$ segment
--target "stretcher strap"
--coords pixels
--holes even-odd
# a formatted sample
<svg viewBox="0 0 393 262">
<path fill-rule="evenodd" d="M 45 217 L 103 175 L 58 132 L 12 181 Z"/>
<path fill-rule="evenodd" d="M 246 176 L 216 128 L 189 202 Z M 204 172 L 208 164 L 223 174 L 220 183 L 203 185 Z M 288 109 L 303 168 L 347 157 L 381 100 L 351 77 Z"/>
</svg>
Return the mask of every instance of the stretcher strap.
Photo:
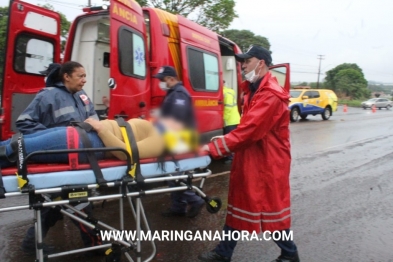
<svg viewBox="0 0 393 262">
<path fill-rule="evenodd" d="M 77 123 L 73 122 L 72 124 L 73 124 L 78 132 L 79 136 L 82 141 L 84 148 L 92 148 L 92 146 L 91 142 L 88 137 L 86 131 L 88 132 L 92 130 L 92 128 L 89 124 L 82 122 L 84 123 Z M 104 178 L 101 170 L 99 166 L 94 152 L 86 152 L 90 165 L 93 171 L 96 178 L 97 183 L 100 185 L 106 184 L 107 182 Z"/>
<path fill-rule="evenodd" d="M 67 145 L 68 149 L 75 149 L 79 148 L 79 138 L 77 130 L 73 127 L 67 127 Z M 70 153 L 68 154 L 69 160 L 69 166 L 70 166 L 72 170 L 77 170 L 79 165 L 78 158 L 78 153 Z"/>
<path fill-rule="evenodd" d="M 137 147 L 136 140 L 131 127 L 129 123 L 127 122 L 122 118 L 117 118 L 116 120 L 121 130 L 126 146 L 126 148 L 130 155 L 132 160 L 133 166 L 129 173 L 134 179 L 136 175 L 137 181 L 138 181 L 143 178 L 142 177 L 140 166 L 139 152 Z"/>
<path fill-rule="evenodd" d="M 18 133 L 13 136 L 12 140 L 11 145 L 15 153 L 16 152 L 17 152 L 17 156 L 16 160 L 17 164 L 17 170 L 18 170 L 16 174 L 19 188 L 22 190 L 29 183 L 29 179 L 27 177 L 27 167 L 25 159 L 26 159 L 26 154 L 23 136 L 23 134 L 19 133 Z"/>
<path fill-rule="evenodd" d="M 23 134 L 18 132 L 12 136 L 10 144 L 12 151 L 9 155 L 8 157 L 9 161 L 14 162 L 16 162 L 18 155 L 18 141 L 17 143 L 18 138 Z"/>
</svg>

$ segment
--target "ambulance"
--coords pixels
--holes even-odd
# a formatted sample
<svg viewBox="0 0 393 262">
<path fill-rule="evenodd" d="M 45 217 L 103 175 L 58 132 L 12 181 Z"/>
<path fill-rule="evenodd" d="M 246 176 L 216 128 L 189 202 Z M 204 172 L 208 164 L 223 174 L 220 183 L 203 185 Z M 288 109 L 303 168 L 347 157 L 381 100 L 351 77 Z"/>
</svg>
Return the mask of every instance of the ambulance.
<svg viewBox="0 0 393 262">
<path fill-rule="evenodd" d="M 179 15 L 175 15 L 159 9 L 151 8 L 141 8 L 134 0 L 115 0 L 109 2 L 109 6 L 89 7 L 83 9 L 83 13 L 73 21 L 69 31 L 62 61 L 77 61 L 83 65 L 87 74 L 87 82 L 84 89 L 93 102 L 100 119 L 120 117 L 149 119 L 152 113 L 159 107 L 166 93 L 159 88 L 158 80 L 152 77 L 164 65 L 170 65 L 175 68 L 180 79 L 192 97 L 196 110 L 199 131 L 203 141 L 222 133 L 223 121 L 223 81 L 237 92 L 240 106 L 240 93 L 238 89 L 242 80 L 241 65 L 235 61 L 235 54 L 241 53 L 240 48 L 233 42 L 206 28 Z M 44 85 L 44 76 L 38 73 L 52 62 L 61 63 L 61 54 L 60 17 L 58 13 L 18 0 L 11 0 L 9 8 L 8 33 L 4 63 L 3 82 L 0 119 L 1 139 L 9 138 L 16 131 L 15 120 Z M 289 64 L 281 64 L 272 67 L 280 78 L 281 86 L 289 91 Z M 103 102 L 109 98 L 109 109 Z"/>
</svg>

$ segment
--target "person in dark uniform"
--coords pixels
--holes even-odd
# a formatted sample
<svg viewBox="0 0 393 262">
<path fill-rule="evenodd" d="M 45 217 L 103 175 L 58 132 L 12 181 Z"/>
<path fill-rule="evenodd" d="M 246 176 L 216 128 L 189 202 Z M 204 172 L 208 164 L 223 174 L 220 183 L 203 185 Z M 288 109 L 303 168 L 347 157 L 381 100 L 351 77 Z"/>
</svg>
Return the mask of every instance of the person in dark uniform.
<svg viewBox="0 0 393 262">
<path fill-rule="evenodd" d="M 172 126 L 180 125 L 179 129 L 196 129 L 196 121 L 191 96 L 179 80 L 175 69 L 170 66 L 164 66 L 159 69 L 157 74 L 152 77 L 160 79 L 160 88 L 163 90 L 168 91 L 160 108 L 160 119 L 164 121 L 171 121 Z M 162 215 L 167 217 L 178 216 L 182 216 L 193 217 L 197 216 L 204 205 L 204 200 L 193 191 L 191 190 L 184 191 L 171 192 L 171 207 L 162 213 Z M 173 181 L 168 182 L 170 187 L 175 187 L 175 182 Z M 189 207 L 187 212 L 188 205 Z"/>
</svg>

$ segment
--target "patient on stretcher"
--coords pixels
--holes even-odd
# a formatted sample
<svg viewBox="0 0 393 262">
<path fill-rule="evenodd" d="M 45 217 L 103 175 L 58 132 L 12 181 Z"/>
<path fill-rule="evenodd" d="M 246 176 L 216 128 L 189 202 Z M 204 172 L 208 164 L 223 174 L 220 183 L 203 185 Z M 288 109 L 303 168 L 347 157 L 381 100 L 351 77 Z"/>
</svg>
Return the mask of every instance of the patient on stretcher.
<svg viewBox="0 0 393 262">
<path fill-rule="evenodd" d="M 140 119 L 131 119 L 127 121 L 133 132 L 139 153 L 139 158 L 154 158 L 162 156 L 166 152 L 176 154 L 189 152 L 196 149 L 196 139 L 193 138 L 194 134 L 190 131 L 186 131 L 183 126 L 176 121 L 171 119 L 163 119 L 154 124 L 148 121 Z M 26 155 L 39 150 L 60 150 L 73 148 L 84 148 L 82 141 L 79 137 L 75 127 L 56 127 L 23 136 L 24 150 Z M 104 120 L 100 121 L 88 118 L 85 122 L 89 124 L 94 131 L 87 132 L 87 136 L 91 143 L 93 148 L 116 147 L 126 149 L 126 145 L 118 123 L 114 120 Z M 0 167 L 2 168 L 15 165 L 18 145 L 10 139 L 0 142 Z M 52 154 L 50 155 L 38 155 L 31 158 L 32 161 L 42 163 L 68 163 L 68 154 Z M 95 153 L 97 160 L 108 158 L 116 158 L 122 160 L 126 160 L 125 154 L 120 151 L 112 151 L 108 153 L 97 152 Z M 79 153 L 79 163 L 88 163 L 87 154 Z M 71 146 L 72 143 L 77 144 L 76 147 Z"/>
</svg>

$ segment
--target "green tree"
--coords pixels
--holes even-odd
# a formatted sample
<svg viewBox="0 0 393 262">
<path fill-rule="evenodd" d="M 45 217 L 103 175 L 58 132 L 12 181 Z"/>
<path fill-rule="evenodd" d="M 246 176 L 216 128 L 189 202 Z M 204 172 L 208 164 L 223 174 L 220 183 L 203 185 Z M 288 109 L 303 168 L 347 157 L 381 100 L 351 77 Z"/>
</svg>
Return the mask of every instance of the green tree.
<svg viewBox="0 0 393 262">
<path fill-rule="evenodd" d="M 297 85 L 298 86 L 308 86 L 308 83 L 306 82 L 302 82 Z"/>
<path fill-rule="evenodd" d="M 64 50 L 65 44 L 68 37 L 68 33 L 71 23 L 71 22 L 67 20 L 66 16 L 62 13 L 58 11 L 55 11 L 53 6 L 49 4 L 44 4 L 46 5 L 40 5 L 41 7 L 57 12 L 60 16 L 61 38 L 62 36 L 61 46 L 61 50 Z"/>
<path fill-rule="evenodd" d="M 371 93 L 367 88 L 367 82 L 364 78 L 364 76 L 362 72 L 356 69 L 350 68 L 346 68 L 348 69 L 343 69 L 339 71 L 335 76 L 333 80 L 336 88 L 335 91 L 340 94 L 345 94 L 345 95 L 355 99 L 369 97 Z"/>
<path fill-rule="evenodd" d="M 216 32 L 220 32 L 226 29 L 237 15 L 235 11 L 235 0 L 135 0 L 142 6 L 147 6 L 162 9 L 174 14 L 179 14 L 192 20 Z"/>
<path fill-rule="evenodd" d="M 240 30 L 232 29 L 230 30 L 226 30 L 221 33 L 223 36 L 233 41 L 240 47 L 243 52 L 246 52 L 251 45 L 256 44 L 262 46 L 267 49 L 269 50 L 271 46 L 269 40 L 265 37 L 257 35 L 256 35 L 252 32 L 248 30 Z"/>
<path fill-rule="evenodd" d="M 0 7 L 0 86 L 1 88 L 3 71 L 4 57 L 5 47 L 6 41 L 8 14 L 8 7 Z"/>
<path fill-rule="evenodd" d="M 335 91 L 337 91 L 337 82 L 336 76 L 341 70 L 348 69 L 353 69 L 360 72 L 362 78 L 366 81 L 362 70 L 357 64 L 345 63 L 340 65 L 326 72 L 326 79 L 325 77 L 326 85 L 324 86 L 328 86 Z"/>
<path fill-rule="evenodd" d="M 316 82 L 310 82 L 309 85 L 311 88 L 316 89 L 317 89 L 318 83 Z M 320 82 L 319 85 L 319 89 L 321 89 L 325 88 L 325 84 L 324 82 Z"/>
</svg>

